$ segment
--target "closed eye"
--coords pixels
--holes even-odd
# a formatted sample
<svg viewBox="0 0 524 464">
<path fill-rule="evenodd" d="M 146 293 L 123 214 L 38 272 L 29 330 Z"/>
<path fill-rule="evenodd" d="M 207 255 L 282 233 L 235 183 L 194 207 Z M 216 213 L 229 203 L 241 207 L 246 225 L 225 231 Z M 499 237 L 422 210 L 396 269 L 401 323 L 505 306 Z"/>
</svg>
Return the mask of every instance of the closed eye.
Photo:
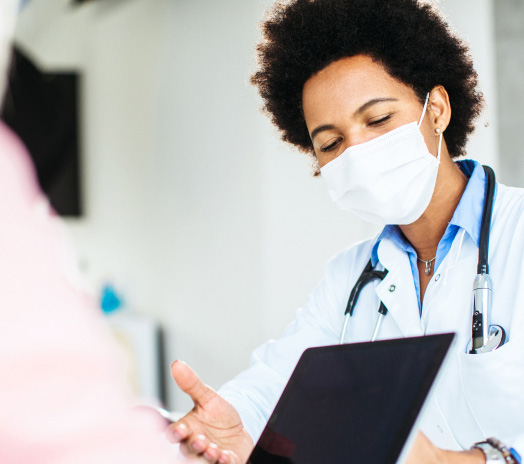
<svg viewBox="0 0 524 464">
<path fill-rule="evenodd" d="M 391 118 L 392 114 L 389 114 L 379 119 L 368 123 L 368 126 L 379 126 L 383 124 L 389 120 Z"/>
<path fill-rule="evenodd" d="M 327 152 L 331 151 L 337 147 L 341 141 L 341 138 L 336 138 L 335 140 L 331 142 L 331 140 L 326 143 L 328 144 L 326 144 L 321 147 L 320 146 L 320 151 L 324 153 Z"/>
</svg>

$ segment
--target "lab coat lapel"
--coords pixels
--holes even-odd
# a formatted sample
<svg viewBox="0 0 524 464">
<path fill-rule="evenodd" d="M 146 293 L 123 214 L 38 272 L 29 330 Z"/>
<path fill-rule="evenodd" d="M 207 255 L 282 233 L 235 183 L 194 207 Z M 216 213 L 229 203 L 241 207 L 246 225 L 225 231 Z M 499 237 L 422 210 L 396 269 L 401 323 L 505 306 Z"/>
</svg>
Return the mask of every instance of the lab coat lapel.
<svg viewBox="0 0 524 464">
<path fill-rule="evenodd" d="M 386 238 L 380 241 L 378 252 L 379 262 L 389 271 L 385 279 L 377 286 L 376 291 L 377 296 L 384 304 L 388 310 L 388 316 L 393 318 L 399 329 L 404 336 L 420 336 L 424 334 L 421 323 L 416 291 L 408 255 L 404 251 L 400 249 L 390 240 Z"/>
</svg>

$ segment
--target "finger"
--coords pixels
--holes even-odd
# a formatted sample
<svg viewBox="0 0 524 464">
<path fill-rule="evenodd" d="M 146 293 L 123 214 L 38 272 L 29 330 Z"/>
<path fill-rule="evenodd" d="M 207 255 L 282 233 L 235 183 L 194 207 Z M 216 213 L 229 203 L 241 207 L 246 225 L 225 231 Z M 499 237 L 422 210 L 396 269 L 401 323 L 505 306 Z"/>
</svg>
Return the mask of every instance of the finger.
<svg viewBox="0 0 524 464">
<path fill-rule="evenodd" d="M 180 442 L 179 451 L 179 453 L 183 458 L 188 459 L 195 455 L 189 447 L 187 442 L 183 441 L 184 442 Z"/>
<path fill-rule="evenodd" d="M 215 397 L 216 397 L 216 392 L 208 386 L 204 384 L 193 370 L 188 365 L 181 361 L 175 361 L 171 366 L 172 376 L 182 391 L 188 394 L 196 404 L 202 406 Z"/>
<path fill-rule="evenodd" d="M 191 431 L 187 425 L 182 422 L 179 422 L 172 424 L 167 428 L 165 433 L 167 440 L 171 443 L 179 443 L 189 437 L 191 433 Z"/>
<path fill-rule="evenodd" d="M 219 457 L 218 462 L 220 464 L 242 464 L 240 460 L 236 454 L 231 451 L 223 451 Z"/>
<path fill-rule="evenodd" d="M 200 454 L 204 452 L 207 448 L 209 444 L 208 440 L 207 439 L 204 435 L 199 434 L 191 440 L 189 441 L 188 446 L 194 454 Z"/>
<path fill-rule="evenodd" d="M 207 448 L 203 454 L 203 456 L 207 461 L 211 463 L 215 463 L 217 462 L 220 455 L 220 451 L 218 447 L 215 443 L 210 443 Z"/>
<path fill-rule="evenodd" d="M 178 459 L 174 462 L 181 464 L 209 464 L 209 462 L 201 455 L 190 454 L 179 452 L 178 456 L 177 454 Z"/>
</svg>

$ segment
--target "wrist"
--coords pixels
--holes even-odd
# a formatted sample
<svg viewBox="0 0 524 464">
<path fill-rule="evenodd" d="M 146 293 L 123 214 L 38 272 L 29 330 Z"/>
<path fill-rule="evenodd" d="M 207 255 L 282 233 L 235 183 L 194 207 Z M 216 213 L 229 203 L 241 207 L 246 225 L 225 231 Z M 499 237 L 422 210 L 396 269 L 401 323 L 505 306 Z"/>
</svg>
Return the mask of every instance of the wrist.
<svg viewBox="0 0 524 464">
<path fill-rule="evenodd" d="M 471 449 L 471 450 L 456 452 L 457 451 L 442 450 L 442 455 L 439 462 L 449 464 L 486 464 L 485 454 L 479 449 Z"/>
</svg>

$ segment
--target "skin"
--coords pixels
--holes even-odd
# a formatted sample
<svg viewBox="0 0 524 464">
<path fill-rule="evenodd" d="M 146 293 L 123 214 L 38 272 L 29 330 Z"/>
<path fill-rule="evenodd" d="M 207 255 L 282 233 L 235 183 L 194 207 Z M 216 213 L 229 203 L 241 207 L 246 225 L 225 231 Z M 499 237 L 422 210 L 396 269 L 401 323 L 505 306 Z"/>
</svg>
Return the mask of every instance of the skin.
<svg viewBox="0 0 524 464">
<path fill-rule="evenodd" d="M 303 87 L 303 107 L 305 119 L 313 144 L 318 163 L 322 167 L 343 153 L 348 147 L 369 141 L 400 126 L 420 119 L 423 106 L 412 89 L 389 75 L 381 65 L 365 55 L 359 55 L 334 62 L 310 78 Z M 194 456 L 202 462 L 245 463 L 254 445 L 235 409 L 208 386 L 204 385 L 195 373 L 184 363 L 176 362 L 172 365 L 172 374 L 179 387 L 193 398 L 196 407 L 178 422 L 169 427 L 168 440 L 181 443 L 181 450 L 187 456 Z M 441 158 L 434 193 L 427 209 L 415 223 L 399 226 L 421 259 L 428 260 L 435 256 L 437 247 L 469 181 L 450 158 L 444 136 L 441 149 Z M 444 450 L 435 446 L 423 433 L 419 433 L 408 459 L 408 464 L 485 464 L 484 454 L 479 450 L 456 452 Z M 434 131 L 438 128 L 444 133 L 450 121 L 451 107 L 445 87 L 437 86 L 431 90 L 428 107 L 420 128 L 429 152 L 436 158 L 439 138 Z M 418 262 L 421 291 L 421 305 L 433 272 L 426 277 L 424 263 Z"/>
<path fill-rule="evenodd" d="M 185 457 L 193 457 L 192 462 L 231 464 L 242 464 L 246 462 L 254 446 L 253 442 L 250 436 L 245 430 L 239 415 L 232 405 L 222 398 L 211 388 L 203 383 L 194 371 L 182 361 L 175 361 L 171 367 L 172 375 L 181 390 L 188 394 L 194 402 L 194 408 L 180 420 L 169 427 L 166 434 L 167 439 L 172 443 L 180 443 L 180 450 Z"/>
</svg>

